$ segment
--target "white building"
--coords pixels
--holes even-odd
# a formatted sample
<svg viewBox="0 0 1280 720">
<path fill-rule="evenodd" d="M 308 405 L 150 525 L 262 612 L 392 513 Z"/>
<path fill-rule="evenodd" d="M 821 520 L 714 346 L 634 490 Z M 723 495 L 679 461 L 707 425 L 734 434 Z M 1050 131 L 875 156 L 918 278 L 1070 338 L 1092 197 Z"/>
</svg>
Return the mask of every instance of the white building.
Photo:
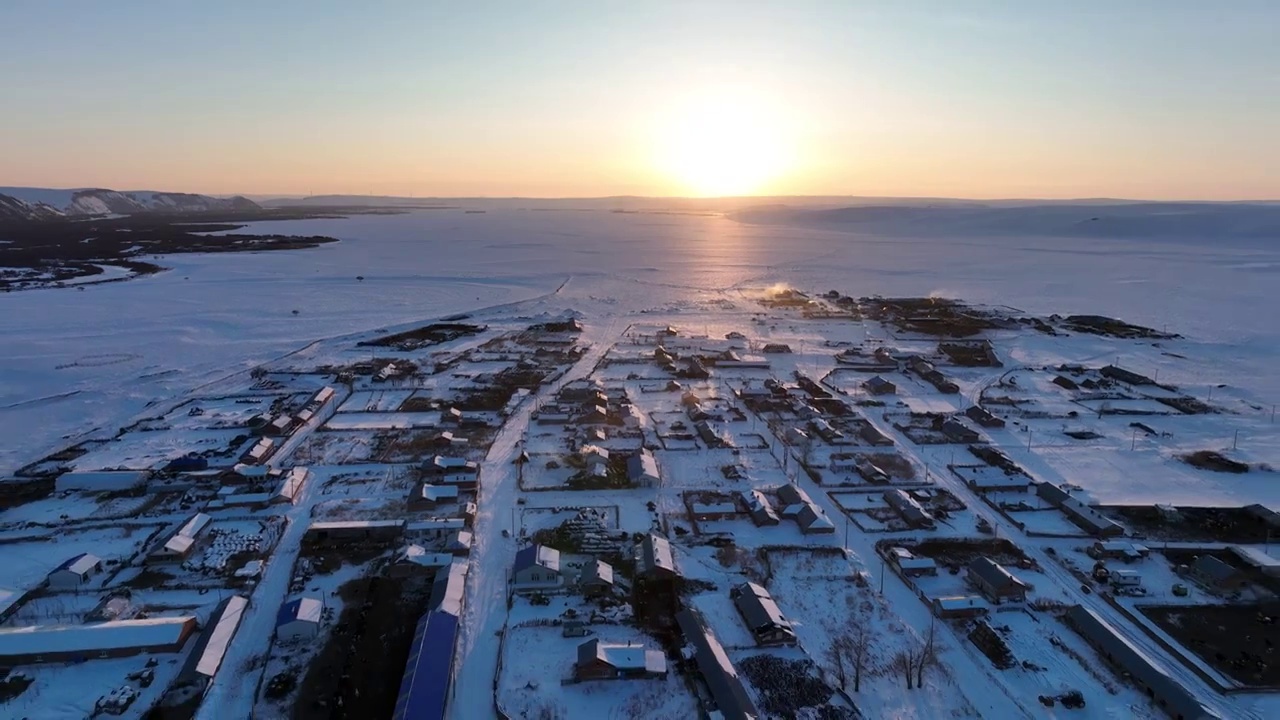
<svg viewBox="0 0 1280 720">
<path fill-rule="evenodd" d="M 94 576 L 102 571 L 102 560 L 91 554 L 85 553 L 70 558 L 47 575 L 47 581 L 49 588 L 57 590 L 78 590 L 89 582 Z"/>
<path fill-rule="evenodd" d="M 321 598 L 305 596 L 285 603 L 281 607 L 277 616 L 276 629 L 277 640 L 285 641 L 314 638 L 318 633 L 323 616 L 324 604 Z"/>
</svg>

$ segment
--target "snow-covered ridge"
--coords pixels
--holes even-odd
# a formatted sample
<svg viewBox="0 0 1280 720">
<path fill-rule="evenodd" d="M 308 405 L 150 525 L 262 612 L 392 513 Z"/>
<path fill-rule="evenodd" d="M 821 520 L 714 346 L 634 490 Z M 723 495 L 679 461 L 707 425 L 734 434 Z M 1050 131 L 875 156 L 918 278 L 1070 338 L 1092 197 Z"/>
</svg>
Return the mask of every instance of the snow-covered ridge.
<svg viewBox="0 0 1280 720">
<path fill-rule="evenodd" d="M 258 205 L 243 197 L 219 198 L 197 194 L 148 191 L 125 192 L 106 189 L 83 189 L 57 190 L 38 188 L 0 188 L 0 219 L 45 219 L 58 216 L 77 217 L 89 217 L 107 215 L 127 215 L 145 213 L 192 213 L 260 209 Z"/>
</svg>

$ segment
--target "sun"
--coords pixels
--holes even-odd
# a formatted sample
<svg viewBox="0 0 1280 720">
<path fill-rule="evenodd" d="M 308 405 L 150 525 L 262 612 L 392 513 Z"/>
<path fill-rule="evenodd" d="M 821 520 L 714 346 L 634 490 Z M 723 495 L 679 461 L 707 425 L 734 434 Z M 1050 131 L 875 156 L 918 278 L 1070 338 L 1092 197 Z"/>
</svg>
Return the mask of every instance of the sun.
<svg viewBox="0 0 1280 720">
<path fill-rule="evenodd" d="M 719 93 L 699 96 L 672 112 L 665 122 L 659 140 L 660 169 L 686 194 L 712 197 L 756 194 L 780 177 L 787 169 L 792 159 L 789 149 L 789 137 L 777 115 L 760 102 L 739 94 Z"/>
</svg>

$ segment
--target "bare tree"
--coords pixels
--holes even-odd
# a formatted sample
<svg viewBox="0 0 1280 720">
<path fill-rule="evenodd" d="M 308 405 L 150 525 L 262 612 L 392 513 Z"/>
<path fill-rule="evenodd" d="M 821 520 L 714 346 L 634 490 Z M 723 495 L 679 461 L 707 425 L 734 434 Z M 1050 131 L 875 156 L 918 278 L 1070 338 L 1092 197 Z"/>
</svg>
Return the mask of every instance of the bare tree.
<svg viewBox="0 0 1280 720">
<path fill-rule="evenodd" d="M 847 684 L 847 673 L 845 663 L 845 652 L 846 636 L 838 634 L 834 634 L 825 652 L 826 659 L 834 668 L 835 674 L 841 689 L 845 688 Z"/>
<path fill-rule="evenodd" d="M 926 667 L 936 662 L 936 646 L 935 642 L 936 634 L 936 623 L 931 621 L 926 637 L 916 659 L 916 688 L 923 687 L 923 674 Z"/>
<path fill-rule="evenodd" d="M 860 620 L 851 618 L 847 625 L 844 647 L 853 670 L 854 676 L 854 692 L 860 692 L 860 683 L 863 671 L 866 665 L 867 656 L 871 642 L 871 636 L 866 624 Z"/>
<path fill-rule="evenodd" d="M 906 681 L 907 689 L 913 689 L 913 673 L 915 662 L 915 655 L 912 648 L 908 648 L 899 651 L 891 660 L 890 667 L 896 671 L 902 672 Z"/>
</svg>

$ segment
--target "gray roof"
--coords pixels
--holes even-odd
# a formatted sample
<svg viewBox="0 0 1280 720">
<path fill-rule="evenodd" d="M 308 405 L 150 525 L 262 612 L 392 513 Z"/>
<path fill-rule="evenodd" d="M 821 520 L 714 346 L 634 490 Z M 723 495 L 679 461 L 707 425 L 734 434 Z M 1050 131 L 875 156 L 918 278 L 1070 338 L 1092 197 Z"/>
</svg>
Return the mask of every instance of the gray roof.
<svg viewBox="0 0 1280 720">
<path fill-rule="evenodd" d="M 995 588 L 1002 588 L 1014 585 L 1025 587 L 1024 583 L 1002 566 L 986 557 L 977 557 L 968 564 L 968 572 L 980 578 L 986 583 Z"/>
<path fill-rule="evenodd" d="M 1104 652 L 1114 663 L 1152 691 L 1156 699 L 1163 702 L 1171 716 L 1191 720 L 1214 720 L 1221 717 L 1199 702 L 1192 694 L 1142 651 L 1128 642 L 1108 623 L 1091 610 L 1077 604 L 1069 609 L 1066 615 L 1066 621 L 1092 644 Z"/>
<path fill-rule="evenodd" d="M 598 559 L 584 564 L 580 578 L 580 582 L 584 583 L 591 582 L 600 582 L 612 586 L 614 583 L 614 570 L 612 566 L 605 562 Z"/>
<path fill-rule="evenodd" d="M 1193 563 L 1194 570 L 1218 584 L 1227 584 L 1234 581 L 1239 574 L 1237 570 L 1217 557 L 1210 555 L 1201 555 Z"/>
<path fill-rule="evenodd" d="M 666 538 L 651 534 L 646 536 L 640 545 L 639 561 L 637 572 L 644 574 L 654 572 L 675 575 L 679 575 L 674 563 L 674 558 L 670 543 Z"/>
<path fill-rule="evenodd" d="M 783 505 L 806 504 L 811 504 L 811 500 L 807 494 L 797 486 L 792 484 L 786 484 L 779 487 L 776 492 Z"/>
<path fill-rule="evenodd" d="M 166 646 L 176 644 L 196 625 L 194 616 L 141 619 L 74 625 L 46 625 L 0 629 L 0 659 L 30 655 L 69 653 L 83 653 L 87 656 L 100 651 Z"/>
<path fill-rule="evenodd" d="M 766 589 L 756 583 L 746 582 L 734 588 L 734 602 L 749 628 L 756 633 L 767 630 L 778 629 L 793 635 L 791 623 L 782 614 L 779 607 Z"/>
<path fill-rule="evenodd" d="M 694 648 L 698 668 L 722 716 L 727 720 L 753 720 L 760 715 L 745 688 L 734 666 L 718 640 L 707 625 L 702 615 L 695 610 L 689 609 L 677 614 L 676 619 L 686 639 Z"/>
</svg>

